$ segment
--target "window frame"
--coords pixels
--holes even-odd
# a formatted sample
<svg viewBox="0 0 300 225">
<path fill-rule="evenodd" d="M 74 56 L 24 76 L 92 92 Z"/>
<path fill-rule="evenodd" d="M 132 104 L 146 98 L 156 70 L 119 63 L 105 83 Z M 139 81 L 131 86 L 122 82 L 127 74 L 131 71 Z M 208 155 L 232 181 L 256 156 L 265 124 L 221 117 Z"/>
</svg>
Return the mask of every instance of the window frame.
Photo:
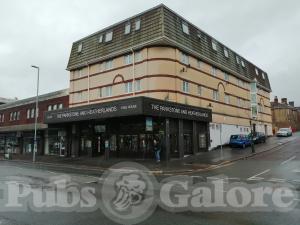
<svg viewBox="0 0 300 225">
<path fill-rule="evenodd" d="M 131 33 L 131 24 L 132 23 L 129 22 L 125 23 L 124 32 L 125 36 L 126 35 Z"/>
<path fill-rule="evenodd" d="M 189 88 L 190 90 L 189 83 L 189 82 L 184 80 L 182 83 L 182 91 L 185 93 L 189 93 Z"/>
<path fill-rule="evenodd" d="M 109 32 L 108 30 L 105 34 L 105 43 L 111 42 L 113 39 L 113 32 L 111 29 Z"/>
<path fill-rule="evenodd" d="M 189 26 L 187 22 L 183 21 L 182 22 L 182 27 L 181 25 L 183 33 L 188 34 L 186 35 L 190 35 L 189 28 Z"/>
</svg>

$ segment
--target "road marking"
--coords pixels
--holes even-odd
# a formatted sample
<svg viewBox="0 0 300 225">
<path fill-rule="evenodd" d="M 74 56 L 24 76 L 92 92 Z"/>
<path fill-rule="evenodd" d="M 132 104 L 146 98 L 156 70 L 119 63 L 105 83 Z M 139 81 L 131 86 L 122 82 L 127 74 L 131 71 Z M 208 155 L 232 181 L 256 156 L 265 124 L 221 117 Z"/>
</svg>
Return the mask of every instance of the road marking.
<svg viewBox="0 0 300 225">
<path fill-rule="evenodd" d="M 281 165 L 283 165 L 291 161 L 297 157 L 295 156 L 292 157 L 282 162 Z"/>
<path fill-rule="evenodd" d="M 286 181 L 285 179 L 276 178 L 272 178 L 267 181 L 272 182 L 278 182 L 282 183 Z"/>
<path fill-rule="evenodd" d="M 292 180 L 293 182 L 300 183 L 300 180 Z"/>
<path fill-rule="evenodd" d="M 293 170 L 292 172 L 296 173 L 300 173 L 300 170 L 298 169 Z"/>
<path fill-rule="evenodd" d="M 248 178 L 247 180 L 262 180 L 265 178 L 259 177 L 259 176 L 266 173 L 270 171 L 270 169 L 268 169 L 264 171 L 253 176 Z"/>
</svg>

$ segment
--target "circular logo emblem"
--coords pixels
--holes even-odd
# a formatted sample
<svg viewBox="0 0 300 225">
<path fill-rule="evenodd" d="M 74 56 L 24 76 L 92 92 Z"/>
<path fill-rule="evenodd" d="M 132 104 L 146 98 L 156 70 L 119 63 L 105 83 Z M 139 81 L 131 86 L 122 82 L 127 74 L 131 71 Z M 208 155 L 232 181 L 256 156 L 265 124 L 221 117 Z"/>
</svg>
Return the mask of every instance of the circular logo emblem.
<svg viewBox="0 0 300 225">
<path fill-rule="evenodd" d="M 102 176 L 104 182 L 101 190 L 102 202 L 100 206 L 104 214 L 113 221 L 122 224 L 136 224 L 145 220 L 153 213 L 156 207 L 155 196 L 156 179 L 149 171 L 147 168 L 137 163 L 129 162 L 122 162 L 110 167 Z"/>
</svg>

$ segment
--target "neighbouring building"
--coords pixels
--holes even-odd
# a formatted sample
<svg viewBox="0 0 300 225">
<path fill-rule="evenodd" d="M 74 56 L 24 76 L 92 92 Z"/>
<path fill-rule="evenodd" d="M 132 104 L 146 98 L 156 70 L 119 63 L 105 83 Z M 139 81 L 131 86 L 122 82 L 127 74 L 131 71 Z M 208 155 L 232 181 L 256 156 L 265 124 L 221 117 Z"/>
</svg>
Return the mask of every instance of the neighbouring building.
<svg viewBox="0 0 300 225">
<path fill-rule="evenodd" d="M 153 139 L 159 139 L 163 149 L 162 154 L 165 158 L 182 158 L 186 155 L 196 154 L 213 148 L 219 145 L 221 139 L 223 144 L 227 143 L 231 134 L 250 132 L 250 123 L 256 131 L 263 131 L 268 135 L 272 135 L 272 126 L 270 100 L 271 89 L 267 73 L 215 39 L 164 5 L 160 5 L 149 10 L 115 24 L 81 39 L 73 43 L 67 68 L 70 72 L 70 108 L 46 113 L 45 120 L 49 127 L 64 126 L 70 133 L 70 155 L 75 156 L 87 155 L 92 156 L 101 156 L 107 149 L 112 156 L 153 157 Z"/>
<path fill-rule="evenodd" d="M 287 98 L 282 98 L 280 103 L 277 96 L 275 96 L 274 100 L 271 104 L 272 108 L 272 118 L 273 124 L 272 122 L 273 129 L 273 133 L 275 133 L 281 128 L 290 128 L 294 131 L 299 131 L 300 129 L 300 112 L 299 107 L 295 107 L 294 102 L 292 101 L 288 102 Z"/>
<path fill-rule="evenodd" d="M 33 150 L 35 118 L 35 104 L 36 98 L 33 97 L 0 105 L 0 153 L 28 154 L 32 154 Z M 62 90 L 38 96 L 39 98 L 38 116 L 37 131 L 37 150 L 38 154 L 64 154 L 64 148 L 65 150 L 64 141 L 66 132 L 58 127 L 54 128 L 48 129 L 48 125 L 44 123 L 44 112 L 60 109 L 67 108 L 69 103 L 69 99 L 68 90 Z"/>
</svg>

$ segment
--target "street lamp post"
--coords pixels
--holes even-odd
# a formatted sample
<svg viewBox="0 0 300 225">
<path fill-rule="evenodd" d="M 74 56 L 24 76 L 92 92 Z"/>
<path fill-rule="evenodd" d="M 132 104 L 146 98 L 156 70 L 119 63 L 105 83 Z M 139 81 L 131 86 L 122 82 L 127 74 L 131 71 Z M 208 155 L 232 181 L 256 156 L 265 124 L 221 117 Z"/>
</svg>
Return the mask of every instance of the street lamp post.
<svg viewBox="0 0 300 225">
<path fill-rule="evenodd" d="M 252 120 L 250 119 L 251 134 L 251 145 L 252 153 L 255 153 L 254 138 L 254 130 L 252 124 Z"/>
<path fill-rule="evenodd" d="M 34 164 L 36 160 L 37 144 L 37 125 L 38 113 L 38 109 L 39 93 L 39 76 L 40 68 L 38 66 L 32 65 L 31 67 L 35 68 L 36 70 L 37 68 L 37 82 L 36 99 L 35 113 L 35 117 L 34 134 L 34 141 L 33 158 L 33 162 Z"/>
</svg>

